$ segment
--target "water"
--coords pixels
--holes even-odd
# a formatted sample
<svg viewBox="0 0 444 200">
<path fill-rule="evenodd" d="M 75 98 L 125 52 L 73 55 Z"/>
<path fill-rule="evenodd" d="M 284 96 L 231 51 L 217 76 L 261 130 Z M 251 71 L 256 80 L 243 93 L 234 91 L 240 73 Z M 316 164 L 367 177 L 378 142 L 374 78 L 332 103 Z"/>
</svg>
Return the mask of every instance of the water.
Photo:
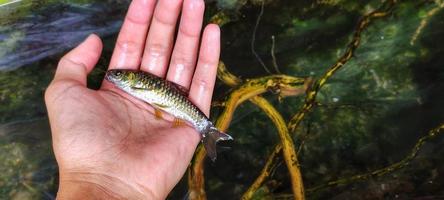
<svg viewBox="0 0 444 200">
<path fill-rule="evenodd" d="M 403 1 L 397 3 L 389 16 L 373 20 L 361 36 L 361 42 L 353 57 L 326 84 L 319 92 L 317 100 L 321 105 L 314 108 L 302 122 L 297 135 L 309 134 L 299 156 L 305 188 L 309 189 L 326 182 L 379 169 L 401 160 L 407 156 L 415 143 L 431 129 L 444 122 L 443 94 L 444 88 L 444 47 L 444 13 L 441 1 Z M 0 7 L 0 172 L 0 199 L 54 199 L 57 189 L 57 167 L 51 151 L 51 141 L 43 98 L 44 90 L 51 79 L 56 65 L 61 55 L 84 39 L 90 32 L 98 33 L 104 39 L 105 47 L 98 69 L 93 72 L 88 83 L 90 87 L 97 88 L 109 59 L 128 1 L 50 1 L 21 1 Z M 359 19 L 365 14 L 379 7 L 380 1 L 369 1 L 364 4 L 349 0 L 333 1 L 266 1 L 255 37 L 255 50 L 271 73 L 276 73 L 271 55 L 272 39 L 274 35 L 274 52 L 279 72 L 293 76 L 319 78 L 344 52 L 352 37 Z M 205 174 L 208 199 L 235 199 L 240 197 L 259 174 L 272 147 L 279 142 L 276 129 L 260 109 L 248 102 L 241 105 L 236 112 L 229 131 L 236 139 L 230 150 L 221 154 L 216 164 L 207 163 Z M 370 199 L 419 198 L 438 199 L 444 197 L 444 166 L 441 160 L 444 154 L 444 137 L 439 135 L 427 142 L 408 166 L 382 176 L 307 193 L 309 199 Z M 206 20 L 222 10 L 230 20 L 222 28 L 222 58 L 231 72 L 244 79 L 269 75 L 251 51 L 252 34 L 261 8 L 261 1 L 240 1 L 221 0 L 207 2 Z M 291 190 L 289 178 L 285 163 L 281 162 L 256 195 L 256 199 L 281 199 L 290 198 Z M 304 97 L 290 97 L 278 102 L 275 94 L 269 93 L 265 96 L 274 104 L 287 122 L 300 109 Z M 187 193 L 186 182 L 184 178 L 171 194 L 171 199 L 180 199 Z M 221 101 L 231 90 L 219 82 L 214 99 Z M 222 111 L 215 107 L 213 119 Z M 300 137 L 295 137 L 297 147 L 300 143 Z M 432 9 L 438 10 L 430 15 Z"/>
<path fill-rule="evenodd" d="M 69 4 L 53 3 L 34 9 L 24 16 L 11 22 L 7 19 L 3 22 L 3 26 L 0 30 L 0 39 L 4 41 L 0 53 L 2 59 L 0 62 L 1 70 L 12 70 L 22 66 L 29 65 L 40 60 L 67 50 L 73 47 L 80 42 L 89 34 L 93 32 L 103 36 L 108 36 L 117 32 L 122 22 L 123 6 L 107 6 L 109 2 L 95 2 L 88 4 Z M 4 10 L 14 9 L 16 10 L 25 9 L 19 5 L 26 2 L 19 2 L 4 6 Z M 18 7 L 12 8 L 17 3 Z"/>
</svg>

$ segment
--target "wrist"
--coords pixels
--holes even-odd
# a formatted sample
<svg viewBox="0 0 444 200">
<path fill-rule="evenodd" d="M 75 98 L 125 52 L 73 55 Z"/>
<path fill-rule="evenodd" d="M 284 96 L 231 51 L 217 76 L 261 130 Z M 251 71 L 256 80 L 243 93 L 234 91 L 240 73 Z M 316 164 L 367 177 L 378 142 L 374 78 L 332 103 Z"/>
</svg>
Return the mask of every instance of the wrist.
<svg viewBox="0 0 444 200">
<path fill-rule="evenodd" d="M 151 193 L 141 192 L 120 180 L 120 179 L 106 175 L 92 173 L 76 172 L 74 173 L 61 173 L 60 176 L 59 189 L 57 195 L 57 199 L 103 199 L 149 199 L 156 199 Z"/>
</svg>

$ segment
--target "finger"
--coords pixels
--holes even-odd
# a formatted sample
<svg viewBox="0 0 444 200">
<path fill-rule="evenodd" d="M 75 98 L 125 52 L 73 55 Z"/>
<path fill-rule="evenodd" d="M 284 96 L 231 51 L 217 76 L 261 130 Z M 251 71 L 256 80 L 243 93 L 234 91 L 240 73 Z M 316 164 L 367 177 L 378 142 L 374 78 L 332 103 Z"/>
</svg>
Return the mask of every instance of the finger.
<svg viewBox="0 0 444 200">
<path fill-rule="evenodd" d="M 193 103 L 197 106 L 208 116 L 210 109 L 212 95 L 214 88 L 220 52 L 220 31 L 218 26 L 214 24 L 210 24 L 205 28 L 202 39 L 198 62 L 196 68 L 191 85 L 189 97 Z"/>
<path fill-rule="evenodd" d="M 182 2 L 182 0 L 163 0 L 158 2 L 155 9 L 153 18 L 146 42 L 141 65 L 141 70 L 149 72 L 160 77 L 164 77 L 165 75 L 172 48 L 176 24 Z"/>
<path fill-rule="evenodd" d="M 91 34 L 86 40 L 79 45 L 64 56 L 61 59 L 58 65 L 54 79 L 54 81 L 63 80 L 71 80 L 76 81 L 83 85 L 86 85 L 87 74 L 92 71 L 94 67 L 99 59 L 102 49 L 102 43 L 99 37 L 95 34 Z"/>
<path fill-rule="evenodd" d="M 189 90 L 191 80 L 192 78 L 196 61 L 197 53 L 202 25 L 205 4 L 204 4 L 203 0 L 184 0 L 179 31 L 172 55 L 171 61 L 168 70 L 167 79 L 178 84 L 183 86 Z"/>
<path fill-rule="evenodd" d="M 146 37 L 156 0 L 133 0 L 129 7 L 128 11 L 123 24 L 117 40 L 115 48 L 111 59 L 109 68 L 112 69 L 119 68 L 134 69 L 138 69 L 141 61 L 142 52 L 144 47 Z"/>
</svg>

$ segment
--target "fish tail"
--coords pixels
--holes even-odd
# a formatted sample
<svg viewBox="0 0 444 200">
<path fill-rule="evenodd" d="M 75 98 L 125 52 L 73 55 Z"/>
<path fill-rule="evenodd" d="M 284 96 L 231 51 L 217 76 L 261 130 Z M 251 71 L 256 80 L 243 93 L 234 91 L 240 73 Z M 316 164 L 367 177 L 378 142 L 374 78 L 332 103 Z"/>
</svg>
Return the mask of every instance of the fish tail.
<svg viewBox="0 0 444 200">
<path fill-rule="evenodd" d="M 202 139 L 207 155 L 213 162 L 216 160 L 217 154 L 216 149 L 216 145 L 218 141 L 233 140 L 233 138 L 229 135 L 220 131 L 212 125 L 210 125 L 210 127 L 206 129 L 203 134 L 203 139 Z"/>
</svg>

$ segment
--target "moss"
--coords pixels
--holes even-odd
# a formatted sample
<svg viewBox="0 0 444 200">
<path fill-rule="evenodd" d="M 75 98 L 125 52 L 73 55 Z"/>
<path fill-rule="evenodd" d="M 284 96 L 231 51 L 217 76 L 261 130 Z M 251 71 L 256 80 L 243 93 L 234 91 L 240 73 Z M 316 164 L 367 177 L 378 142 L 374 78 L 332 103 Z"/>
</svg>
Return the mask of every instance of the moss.
<svg viewBox="0 0 444 200">
<path fill-rule="evenodd" d="M 20 70 L 5 72 L 0 72 L 0 85 L 2 86 L 0 89 L 0 113 L 3 113 L 0 117 L 0 122 L 7 122 L 19 119 L 27 119 L 45 115 L 45 109 L 43 101 L 44 91 L 52 76 L 51 69 L 43 67 L 37 67 L 23 68 Z"/>
</svg>

